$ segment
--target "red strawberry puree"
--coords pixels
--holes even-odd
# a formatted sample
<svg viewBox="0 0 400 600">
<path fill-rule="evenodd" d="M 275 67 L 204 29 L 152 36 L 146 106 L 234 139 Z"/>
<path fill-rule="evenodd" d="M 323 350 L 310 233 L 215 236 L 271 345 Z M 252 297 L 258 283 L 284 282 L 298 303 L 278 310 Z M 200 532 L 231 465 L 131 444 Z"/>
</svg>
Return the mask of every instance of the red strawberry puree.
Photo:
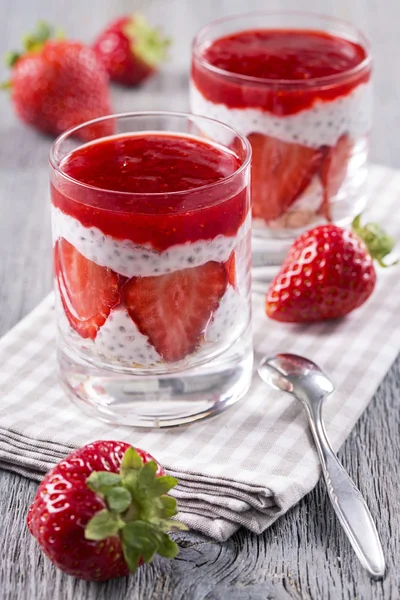
<svg viewBox="0 0 400 600">
<path fill-rule="evenodd" d="M 364 47 L 348 39 L 313 30 L 260 29 L 240 31 L 195 48 L 192 67 L 191 106 L 194 113 L 209 116 L 235 127 L 248 137 L 253 149 L 252 194 L 253 214 L 258 224 L 278 229 L 297 229 L 318 220 L 332 220 L 336 215 L 332 205 L 348 181 L 351 168 L 351 161 L 362 163 L 361 154 L 366 156 L 366 141 L 370 126 L 370 85 L 371 67 Z"/>
<path fill-rule="evenodd" d="M 236 153 L 194 137 L 157 133 L 108 137 L 85 145 L 68 155 L 60 166 L 65 177 L 55 171 L 51 187 L 56 279 L 60 310 L 64 313 L 64 333 L 79 350 L 94 358 L 121 366 L 146 368 L 162 363 L 175 363 L 201 353 L 203 346 L 224 346 L 236 337 L 241 322 L 247 325 L 248 319 L 238 316 L 248 310 L 241 291 L 246 289 L 249 221 L 249 194 L 245 179 L 240 186 L 237 178 L 230 178 L 242 165 Z"/>
</svg>

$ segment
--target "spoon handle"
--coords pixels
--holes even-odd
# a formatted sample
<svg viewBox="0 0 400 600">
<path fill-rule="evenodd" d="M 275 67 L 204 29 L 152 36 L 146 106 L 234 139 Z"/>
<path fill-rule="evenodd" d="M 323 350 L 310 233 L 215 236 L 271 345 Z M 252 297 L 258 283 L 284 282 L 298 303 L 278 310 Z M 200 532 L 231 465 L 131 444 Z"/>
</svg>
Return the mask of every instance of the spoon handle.
<svg viewBox="0 0 400 600">
<path fill-rule="evenodd" d="M 310 406 L 308 412 L 312 433 L 317 447 L 321 462 L 323 474 L 331 502 L 341 524 L 360 562 L 373 578 L 383 578 L 385 571 L 385 561 L 381 544 L 372 516 L 362 495 L 349 475 L 334 453 L 329 443 L 321 416 L 321 402 L 315 410 Z"/>
</svg>

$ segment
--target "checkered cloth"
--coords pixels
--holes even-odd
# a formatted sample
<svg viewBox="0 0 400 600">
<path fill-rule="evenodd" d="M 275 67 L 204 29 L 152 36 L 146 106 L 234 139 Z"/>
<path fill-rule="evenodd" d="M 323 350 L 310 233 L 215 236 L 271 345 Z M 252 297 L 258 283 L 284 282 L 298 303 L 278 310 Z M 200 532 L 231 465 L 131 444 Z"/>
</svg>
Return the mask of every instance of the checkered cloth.
<svg viewBox="0 0 400 600">
<path fill-rule="evenodd" d="M 90 421 L 68 400 L 58 385 L 55 370 L 55 333 L 53 296 L 49 296 L 39 306 L 0 341 L 0 466 L 37 480 L 51 467 L 74 448 L 99 438 L 124 440 L 150 451 L 180 482 L 175 492 L 180 508 L 180 518 L 191 527 L 219 540 L 225 540 L 243 525 L 257 534 L 263 531 L 315 486 L 320 474 L 317 456 L 313 447 L 301 406 L 288 395 L 272 390 L 255 375 L 251 389 L 246 398 L 216 418 L 181 429 L 145 431 Z M 328 433 L 334 448 L 339 449 L 398 354 L 400 346 L 400 276 L 394 268 L 379 271 L 379 283 L 370 300 L 346 319 L 336 323 L 322 323 L 309 326 L 279 324 L 266 319 L 263 310 L 263 297 L 254 295 L 254 340 L 256 361 L 263 355 L 278 352 L 291 352 L 306 356 L 318 363 L 331 377 L 338 389 L 326 401 L 324 412 Z M 400 220 L 391 218 L 400 207 L 400 174 L 381 167 L 371 169 L 369 185 L 371 199 L 368 217 L 380 221 L 395 236 L 400 237 Z"/>
</svg>

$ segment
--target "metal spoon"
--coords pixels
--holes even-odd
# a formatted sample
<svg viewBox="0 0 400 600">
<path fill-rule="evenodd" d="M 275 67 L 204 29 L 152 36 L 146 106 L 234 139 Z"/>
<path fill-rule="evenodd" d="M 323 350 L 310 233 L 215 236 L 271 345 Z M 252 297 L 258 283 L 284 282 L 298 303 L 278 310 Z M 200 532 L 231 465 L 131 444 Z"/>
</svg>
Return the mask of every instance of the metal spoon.
<svg viewBox="0 0 400 600">
<path fill-rule="evenodd" d="M 373 578 L 383 578 L 385 571 L 385 561 L 381 544 L 372 516 L 360 492 L 334 453 L 329 443 L 322 418 L 322 408 L 323 400 L 335 389 L 332 383 L 316 364 L 309 360 L 300 356 L 292 354 L 279 354 L 270 358 L 265 357 L 259 362 L 258 372 L 261 378 L 272 387 L 289 393 L 300 400 L 307 413 L 309 423 L 321 462 L 323 475 L 326 483 L 330 500 L 342 526 L 354 550 L 362 565 Z"/>
</svg>

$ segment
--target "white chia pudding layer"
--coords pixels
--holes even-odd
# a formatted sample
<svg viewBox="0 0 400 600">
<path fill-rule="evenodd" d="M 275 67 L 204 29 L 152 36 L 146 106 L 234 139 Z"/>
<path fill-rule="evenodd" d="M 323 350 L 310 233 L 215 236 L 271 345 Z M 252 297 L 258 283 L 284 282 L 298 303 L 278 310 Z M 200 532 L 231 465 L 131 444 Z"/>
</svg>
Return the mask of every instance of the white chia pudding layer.
<svg viewBox="0 0 400 600">
<path fill-rule="evenodd" d="M 219 305 L 208 325 L 205 332 L 205 341 L 212 342 L 226 338 L 227 334 L 232 335 L 238 328 L 243 329 L 243 323 L 248 323 L 248 308 L 244 299 L 231 285 L 228 285 L 225 293 L 221 300 Z"/>
<path fill-rule="evenodd" d="M 204 115 L 227 124 L 247 136 L 252 133 L 261 133 L 287 142 L 300 144 L 312 148 L 318 148 L 323 145 L 334 146 L 338 140 L 343 134 L 347 134 L 354 140 L 364 137 L 368 134 L 371 128 L 372 106 L 372 87 L 370 82 L 360 84 L 349 93 L 330 101 L 320 101 L 316 100 L 313 106 L 291 115 L 277 116 L 267 111 L 253 108 L 231 108 L 223 104 L 215 104 L 204 97 L 192 80 L 190 88 L 190 101 L 191 111 L 195 114 Z M 212 130 L 212 124 L 207 124 L 208 134 L 216 141 L 227 143 L 227 140 L 218 140 Z"/>
<path fill-rule="evenodd" d="M 94 341 L 94 349 L 110 362 L 114 362 L 124 366 L 130 366 L 137 364 L 147 367 L 158 363 L 162 361 L 161 357 L 155 349 L 150 343 L 147 337 L 140 332 L 124 307 L 118 307 L 111 311 L 104 325 L 100 328 Z"/>
<path fill-rule="evenodd" d="M 176 244 L 161 252 L 148 246 L 138 245 L 129 240 L 119 240 L 105 234 L 99 229 L 95 227 L 84 227 L 79 220 L 65 214 L 59 209 L 52 205 L 52 225 L 54 242 L 61 237 L 67 240 L 71 244 L 86 258 L 101 266 L 107 267 L 120 274 L 129 278 L 137 276 L 157 276 L 183 269 L 202 265 L 210 261 L 226 262 L 234 249 L 251 228 L 251 217 L 250 212 L 234 236 L 217 235 L 214 239 Z"/>
</svg>

